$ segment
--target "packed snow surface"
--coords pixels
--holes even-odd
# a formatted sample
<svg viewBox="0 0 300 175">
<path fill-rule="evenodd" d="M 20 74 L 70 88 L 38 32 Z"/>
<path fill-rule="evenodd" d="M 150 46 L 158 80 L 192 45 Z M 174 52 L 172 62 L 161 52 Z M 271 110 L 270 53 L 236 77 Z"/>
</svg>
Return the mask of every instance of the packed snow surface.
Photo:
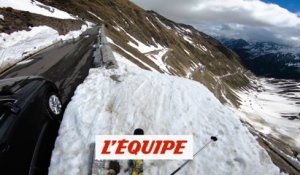
<svg viewBox="0 0 300 175">
<path fill-rule="evenodd" d="M 218 101 L 209 90 L 198 82 L 176 77 L 143 70 L 125 65 L 129 61 L 121 61 L 125 58 L 115 53 L 116 60 L 123 62 L 118 69 L 112 69 L 108 70 L 103 68 L 91 69 L 88 76 L 82 84 L 78 86 L 71 101 L 67 106 L 53 153 L 49 170 L 49 175 L 72 175 L 87 174 L 89 167 L 90 144 L 94 142 L 95 135 L 124 134 L 131 134 L 135 128 L 143 128 L 146 134 L 190 134 L 194 136 L 194 150 L 197 150 L 210 140 L 211 135 L 215 135 L 220 139 L 210 145 L 180 171 L 180 174 L 196 175 L 201 174 L 220 175 L 245 174 L 250 175 L 265 174 L 279 174 L 279 169 L 272 163 L 265 150 L 260 147 L 255 139 L 241 123 L 236 115 Z M 153 175 L 158 174 L 169 174 L 179 167 L 184 161 L 144 160 L 144 174 Z M 124 169 L 127 163 L 121 162 L 121 174 L 125 174 Z"/>
<path fill-rule="evenodd" d="M 76 19 L 69 14 L 65 12 L 50 6 L 45 5 L 37 1 L 33 0 L 0 0 L 0 7 L 4 8 L 6 7 L 10 7 L 14 9 L 25 11 L 29 11 L 29 12 L 46 16 L 63 19 Z"/>
</svg>

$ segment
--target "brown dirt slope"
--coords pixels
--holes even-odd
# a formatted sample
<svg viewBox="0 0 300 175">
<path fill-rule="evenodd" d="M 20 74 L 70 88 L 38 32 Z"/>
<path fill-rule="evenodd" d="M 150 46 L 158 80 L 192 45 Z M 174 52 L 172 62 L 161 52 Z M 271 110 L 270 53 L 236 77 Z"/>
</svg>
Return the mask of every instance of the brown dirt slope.
<svg viewBox="0 0 300 175">
<path fill-rule="evenodd" d="M 9 33 L 20 30 L 29 30 L 29 27 L 37 26 L 46 25 L 53 28 L 58 31 L 61 35 L 65 34 L 72 30 L 79 30 L 84 22 L 78 20 L 62 19 L 53 18 L 40 15 L 36 14 L 29 13 L 28 11 L 21 11 L 10 8 L 0 8 L 0 14 L 4 15 L 4 20 L 0 20 L 0 32 Z"/>
</svg>

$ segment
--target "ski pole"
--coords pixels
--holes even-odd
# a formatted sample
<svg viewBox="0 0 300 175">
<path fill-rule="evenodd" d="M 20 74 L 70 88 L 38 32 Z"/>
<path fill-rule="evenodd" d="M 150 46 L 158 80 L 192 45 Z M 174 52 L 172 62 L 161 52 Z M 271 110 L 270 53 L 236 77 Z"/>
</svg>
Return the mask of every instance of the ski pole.
<svg viewBox="0 0 300 175">
<path fill-rule="evenodd" d="M 205 149 L 213 140 L 214 142 L 217 141 L 217 137 L 215 136 L 211 136 L 211 140 L 208 142 L 196 152 L 193 156 L 194 159 L 203 149 Z M 173 172 L 169 175 L 174 175 L 187 164 L 192 160 L 188 160 L 186 161 L 179 167 Z"/>
</svg>

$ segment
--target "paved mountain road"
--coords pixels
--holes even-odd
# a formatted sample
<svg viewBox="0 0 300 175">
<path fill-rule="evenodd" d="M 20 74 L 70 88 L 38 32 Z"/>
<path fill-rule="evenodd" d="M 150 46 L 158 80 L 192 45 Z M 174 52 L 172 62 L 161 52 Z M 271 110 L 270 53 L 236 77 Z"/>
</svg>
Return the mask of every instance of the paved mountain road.
<svg viewBox="0 0 300 175">
<path fill-rule="evenodd" d="M 94 27 L 84 32 L 80 37 L 75 40 L 70 40 L 63 43 L 56 44 L 35 54 L 24 61 L 1 73 L 0 78 L 9 78 L 23 76 L 42 76 L 54 82 L 60 90 L 63 104 L 66 104 L 72 96 L 75 89 L 84 79 L 88 74 L 89 69 L 92 65 L 93 61 L 93 54 L 94 50 L 93 45 L 97 42 L 97 38 L 99 27 Z"/>
</svg>

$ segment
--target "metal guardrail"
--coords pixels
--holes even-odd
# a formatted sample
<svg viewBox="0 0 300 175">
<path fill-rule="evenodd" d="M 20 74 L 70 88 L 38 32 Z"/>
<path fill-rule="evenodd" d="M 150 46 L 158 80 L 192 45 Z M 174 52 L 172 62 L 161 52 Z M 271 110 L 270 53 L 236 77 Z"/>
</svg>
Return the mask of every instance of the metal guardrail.
<svg viewBox="0 0 300 175">
<path fill-rule="evenodd" d="M 96 46 L 96 50 L 94 53 L 94 67 L 99 67 L 103 66 L 108 69 L 111 69 L 118 68 L 117 62 L 113 54 L 112 50 L 108 41 L 107 40 L 105 32 L 105 28 L 104 25 L 102 25 L 99 32 L 98 39 Z"/>
</svg>

